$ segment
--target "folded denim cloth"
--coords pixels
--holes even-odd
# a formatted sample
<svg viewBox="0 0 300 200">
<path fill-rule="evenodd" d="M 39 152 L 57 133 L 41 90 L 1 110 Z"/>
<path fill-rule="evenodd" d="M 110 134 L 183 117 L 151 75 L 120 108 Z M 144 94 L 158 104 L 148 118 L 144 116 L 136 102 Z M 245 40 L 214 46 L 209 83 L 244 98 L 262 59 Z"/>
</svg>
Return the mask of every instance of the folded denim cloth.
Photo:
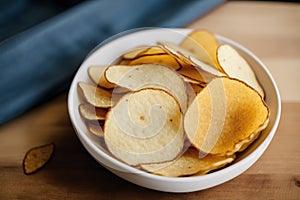
<svg viewBox="0 0 300 200">
<path fill-rule="evenodd" d="M 181 27 L 207 12 L 225 0 L 154 0 L 149 1 L 131 0 L 100 0 L 98 1 L 87 1 L 80 4 L 67 11 L 36 26 L 10 38 L 0 43 L 0 110 L 0 124 L 1 124 L 23 113 L 38 104 L 47 100 L 68 89 L 72 78 L 77 69 L 87 54 L 99 43 L 110 36 L 129 29 L 146 26 L 165 27 Z"/>
</svg>

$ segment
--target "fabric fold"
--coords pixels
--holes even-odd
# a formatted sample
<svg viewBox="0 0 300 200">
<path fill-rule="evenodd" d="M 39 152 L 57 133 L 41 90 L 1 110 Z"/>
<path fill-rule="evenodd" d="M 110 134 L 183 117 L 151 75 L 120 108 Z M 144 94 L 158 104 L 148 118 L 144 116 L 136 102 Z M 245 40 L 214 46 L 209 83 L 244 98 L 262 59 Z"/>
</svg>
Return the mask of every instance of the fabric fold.
<svg viewBox="0 0 300 200">
<path fill-rule="evenodd" d="M 157 26 L 178 27 L 182 26 L 221 3 L 223 1 L 217 0 L 211 0 L 216 3 L 214 4 L 200 6 L 202 1 L 156 0 L 147 1 L 133 0 L 102 0 L 100 1 L 86 1 L 67 11 L 32 28 L 8 39 L 0 43 L 0 65 L 1 69 L 0 80 L 0 124 L 21 114 L 38 104 L 45 101 L 62 92 L 67 91 L 72 78 L 77 69 L 85 57 L 97 44 L 111 36 L 120 32 L 130 29 L 145 26 Z M 167 14 L 164 19 L 158 19 L 147 23 L 151 17 L 162 12 L 172 12 Z M 171 9 L 168 11 L 168 7 L 178 4 L 182 5 L 180 12 L 176 13 Z"/>
</svg>

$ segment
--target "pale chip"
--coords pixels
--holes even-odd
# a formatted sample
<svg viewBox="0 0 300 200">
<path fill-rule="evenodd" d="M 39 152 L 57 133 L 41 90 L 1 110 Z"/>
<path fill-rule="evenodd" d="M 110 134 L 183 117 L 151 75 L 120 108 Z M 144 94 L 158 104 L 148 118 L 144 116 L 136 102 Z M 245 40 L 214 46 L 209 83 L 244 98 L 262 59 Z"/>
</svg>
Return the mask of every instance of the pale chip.
<svg viewBox="0 0 300 200">
<path fill-rule="evenodd" d="M 192 88 L 196 94 L 200 93 L 204 88 L 206 86 L 203 87 L 202 85 L 194 84 L 190 84 Z"/>
<path fill-rule="evenodd" d="M 118 86 L 116 86 L 116 87 L 110 90 L 110 92 L 114 94 L 115 95 L 123 95 L 121 94 L 125 95 L 123 94 L 130 92 L 130 90 L 126 88 Z"/>
<path fill-rule="evenodd" d="M 172 70 L 172 69 L 162 65 L 150 64 L 142 64 L 144 65 L 130 66 L 121 66 L 119 65 L 111 66 L 106 70 L 105 75 L 107 79 L 111 82 L 122 87 L 128 88 L 129 90 L 136 91 L 145 88 L 156 88 L 165 90 L 174 96 L 179 103 L 181 108 L 184 113 L 187 108 L 187 100 L 186 87 L 184 82 L 182 78 L 178 75 L 176 71 Z"/>
<path fill-rule="evenodd" d="M 202 79 L 199 81 L 205 82 L 209 82 L 212 78 L 216 77 L 227 76 L 214 67 L 206 63 L 198 58 L 192 53 L 187 51 L 181 47 L 173 43 L 169 42 L 159 42 L 159 45 L 163 48 L 171 55 L 172 55 L 185 64 L 187 67 L 191 66 L 195 67 L 196 71 L 200 76 Z M 181 67 L 184 69 L 185 65 Z M 200 79 L 195 79 L 198 80 Z"/>
<path fill-rule="evenodd" d="M 255 74 L 251 68 L 251 67 L 247 62 L 234 48 L 229 45 L 225 44 L 218 46 L 217 55 L 218 61 L 223 70 L 229 77 L 234 78 L 235 78 L 244 82 L 253 88 L 264 98 L 264 92 L 257 80 Z"/>
<path fill-rule="evenodd" d="M 104 108 L 108 108 L 112 106 L 113 103 L 111 97 L 111 93 L 101 88 L 93 86 L 93 85 L 81 82 L 78 85 L 82 92 L 84 97 L 85 98 L 87 102 L 96 107 Z"/>
<path fill-rule="evenodd" d="M 137 47 L 127 52 L 122 55 L 123 59 L 129 60 L 133 59 L 137 57 L 143 52 L 147 51 L 150 47 L 148 46 L 139 46 L 141 47 Z"/>
<path fill-rule="evenodd" d="M 87 127 L 90 132 L 95 135 L 99 137 L 104 137 L 104 133 L 102 125 L 101 127 L 100 124 L 87 123 Z"/>
<path fill-rule="evenodd" d="M 187 85 L 187 89 L 188 101 L 188 106 L 190 106 L 190 105 L 193 101 L 197 94 L 202 91 L 204 87 L 200 85 L 197 84 L 193 84 L 191 83 Z"/>
<path fill-rule="evenodd" d="M 235 157 L 234 155 L 230 156 L 219 156 L 208 154 L 203 157 L 199 154 L 199 151 L 193 148 L 189 148 L 185 153 L 178 158 L 172 161 L 160 163 L 148 164 L 141 165 L 142 168 L 152 173 L 165 176 L 172 177 L 176 177 L 193 175 L 199 173 L 204 173 L 202 172 L 208 173 L 209 171 L 217 169 L 233 161 Z"/>
<path fill-rule="evenodd" d="M 158 45 L 162 48 L 168 53 L 184 63 L 192 65 L 193 64 L 190 60 L 189 57 L 192 56 L 196 57 L 195 56 L 193 53 L 189 52 L 176 44 L 171 42 L 160 42 L 162 41 L 158 42 Z"/>
<path fill-rule="evenodd" d="M 113 88 L 116 86 L 113 84 L 108 82 L 105 77 L 104 74 L 104 72 L 107 67 L 108 66 L 92 66 L 88 68 L 88 74 L 92 81 L 101 87 L 103 87 L 109 89 Z"/>
<path fill-rule="evenodd" d="M 82 117 L 88 120 L 104 120 L 106 119 L 106 115 L 105 117 L 107 111 L 106 109 L 100 108 L 95 107 L 89 104 L 80 104 L 79 107 L 79 111 Z"/>
<path fill-rule="evenodd" d="M 202 82 L 191 78 L 187 76 L 182 76 L 183 80 L 186 82 L 190 84 L 205 85 L 206 85 L 206 84 Z"/>
<path fill-rule="evenodd" d="M 162 162 L 169 161 L 177 157 L 183 148 L 184 140 L 183 117 L 178 104 L 174 97 L 162 90 L 158 89 L 143 89 L 132 93 L 129 93 L 124 96 L 118 102 L 109 112 L 104 127 L 104 136 L 105 142 L 108 148 L 113 155 L 127 164 L 135 166 L 140 164 Z"/>
<path fill-rule="evenodd" d="M 122 59 L 118 62 L 118 65 L 129 65 L 129 64 L 131 61 L 132 60 Z"/>
</svg>

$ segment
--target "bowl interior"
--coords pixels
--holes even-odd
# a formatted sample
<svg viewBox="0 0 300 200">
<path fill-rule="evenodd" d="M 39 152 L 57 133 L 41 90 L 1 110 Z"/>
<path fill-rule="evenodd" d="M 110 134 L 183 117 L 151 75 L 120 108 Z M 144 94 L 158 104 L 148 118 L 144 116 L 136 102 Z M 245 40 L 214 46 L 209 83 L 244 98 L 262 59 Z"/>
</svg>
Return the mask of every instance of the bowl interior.
<svg viewBox="0 0 300 200">
<path fill-rule="evenodd" d="M 87 149 L 93 149 L 89 151 L 95 159 L 99 161 L 100 157 L 105 157 L 105 160 L 100 163 L 112 168 L 117 168 L 120 170 L 139 173 L 140 171 L 124 164 L 109 155 L 110 154 L 101 144 L 98 138 L 89 133 L 86 126 L 79 113 L 78 108 L 79 105 L 82 101 L 78 91 L 77 83 L 80 82 L 92 83 L 88 76 L 87 70 L 89 66 L 97 65 L 104 66 L 111 64 L 116 60 L 125 52 L 135 47 L 143 45 L 155 45 L 159 41 L 166 41 L 173 42 L 178 44 L 185 36 L 193 30 L 190 29 L 148 29 L 144 30 L 139 30 L 135 32 L 126 33 L 115 37 L 107 42 L 98 46 L 86 59 L 82 64 L 74 78 L 69 93 L 69 112 L 71 120 L 79 138 Z M 254 55 L 242 46 L 228 39 L 221 36 L 216 36 L 220 43 L 226 43 L 232 45 L 251 65 L 256 75 L 266 94 L 265 100 L 270 109 L 270 122 L 267 128 L 262 133 L 260 137 L 249 147 L 243 152 L 238 154 L 237 159 L 229 167 L 237 163 L 253 153 L 265 140 L 271 140 L 275 131 L 270 135 L 272 129 L 277 128 L 280 114 L 280 99 L 278 90 L 272 77 L 260 60 Z M 157 176 L 152 174 L 149 176 Z"/>
</svg>

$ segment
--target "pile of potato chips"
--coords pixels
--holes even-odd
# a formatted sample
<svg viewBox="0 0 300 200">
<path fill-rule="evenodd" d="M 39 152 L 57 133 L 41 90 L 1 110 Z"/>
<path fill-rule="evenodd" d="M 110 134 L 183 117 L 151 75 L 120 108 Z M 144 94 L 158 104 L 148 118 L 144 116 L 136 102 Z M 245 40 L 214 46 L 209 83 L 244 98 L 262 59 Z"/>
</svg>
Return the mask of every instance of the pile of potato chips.
<svg viewBox="0 0 300 200">
<path fill-rule="evenodd" d="M 117 64 L 108 66 L 90 66 L 88 70 L 89 77 L 96 84 L 78 83 L 84 101 L 79 107 L 79 111 L 91 133 L 103 139 L 104 146 L 114 157 L 127 164 L 152 173 L 165 176 L 177 177 L 206 174 L 210 171 L 218 169 L 232 162 L 236 158 L 235 153 L 243 151 L 259 136 L 261 131 L 269 124 L 269 109 L 264 100 L 264 92 L 251 68 L 244 58 L 232 47 L 227 44 L 219 44 L 214 35 L 204 30 L 193 30 L 179 45 L 170 42 L 160 41 L 154 46 L 141 46 L 123 54 Z"/>
</svg>

